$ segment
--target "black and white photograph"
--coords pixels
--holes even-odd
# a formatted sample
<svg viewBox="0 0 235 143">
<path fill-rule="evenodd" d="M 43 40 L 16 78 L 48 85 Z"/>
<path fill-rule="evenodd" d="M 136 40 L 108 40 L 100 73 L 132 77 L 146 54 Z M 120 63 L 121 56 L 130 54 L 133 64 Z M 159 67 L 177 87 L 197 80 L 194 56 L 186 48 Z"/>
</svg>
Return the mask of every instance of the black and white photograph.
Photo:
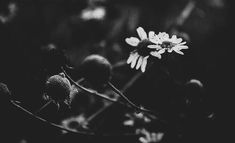
<svg viewBox="0 0 235 143">
<path fill-rule="evenodd" d="M 233 13 L 232 0 L 0 0 L 0 131 L 0 143 L 226 143 L 231 142 L 230 137 L 234 131 L 230 129 L 233 121 L 231 117 L 234 113 L 232 105 L 234 104 L 232 99 L 234 87 L 233 72 L 234 50 Z"/>
</svg>

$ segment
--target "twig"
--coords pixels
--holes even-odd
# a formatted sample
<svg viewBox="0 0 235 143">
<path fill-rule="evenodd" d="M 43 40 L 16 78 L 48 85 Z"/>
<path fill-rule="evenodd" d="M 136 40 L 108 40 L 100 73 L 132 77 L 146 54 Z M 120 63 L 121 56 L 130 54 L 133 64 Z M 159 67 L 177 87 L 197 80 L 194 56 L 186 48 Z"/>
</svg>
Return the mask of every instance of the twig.
<svg viewBox="0 0 235 143">
<path fill-rule="evenodd" d="M 62 126 L 48 121 L 36 115 L 34 115 L 34 114 L 23 107 L 17 104 L 19 102 L 12 100 L 10 100 L 10 101 L 14 107 L 20 110 L 31 117 L 35 119 L 41 121 L 39 122 L 45 123 L 45 124 L 50 126 L 56 129 L 66 131 L 69 133 L 75 134 L 77 135 L 84 136 L 101 137 L 113 137 L 124 136 L 128 136 L 139 137 L 139 135 L 135 133 L 131 133 L 117 134 L 97 134 L 91 131 L 87 132 L 89 131 L 83 131 L 75 130 L 77 131 L 69 129 Z"/>
<path fill-rule="evenodd" d="M 34 114 L 23 107 L 17 104 L 15 101 L 11 100 L 11 103 L 18 109 L 19 109 L 25 113 L 40 121 L 49 125 L 60 130 L 62 130 L 66 131 L 70 133 L 74 133 L 82 135 L 94 135 L 94 133 L 79 131 L 75 131 L 65 128 L 62 126 L 48 121 L 36 115 L 34 115 Z"/>
<path fill-rule="evenodd" d="M 110 82 L 108 82 L 109 88 L 110 86 L 112 90 L 113 88 L 114 92 L 115 92 L 123 99 L 134 109 L 138 112 L 142 112 L 154 114 L 153 111 L 146 109 L 142 107 L 139 107 L 131 101 L 120 91 Z"/>
<path fill-rule="evenodd" d="M 50 100 L 44 104 L 41 108 L 37 110 L 34 114 L 38 114 L 40 112 L 45 108 L 51 103 L 54 101 L 52 100 Z"/>
<path fill-rule="evenodd" d="M 62 66 L 61 68 L 62 70 L 65 75 L 73 84 L 87 93 L 89 93 L 90 94 L 101 98 L 114 103 L 117 103 L 124 104 L 122 103 L 117 100 L 115 100 L 106 96 L 106 95 L 99 93 L 93 90 L 88 89 L 80 85 L 73 80 L 67 73 L 63 68 Z"/>
</svg>

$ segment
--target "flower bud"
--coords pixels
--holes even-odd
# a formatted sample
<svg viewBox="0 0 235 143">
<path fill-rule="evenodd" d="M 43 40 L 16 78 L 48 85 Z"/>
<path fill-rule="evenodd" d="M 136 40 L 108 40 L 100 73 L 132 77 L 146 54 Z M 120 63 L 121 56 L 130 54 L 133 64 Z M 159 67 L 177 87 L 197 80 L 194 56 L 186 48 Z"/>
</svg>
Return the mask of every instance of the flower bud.
<svg viewBox="0 0 235 143">
<path fill-rule="evenodd" d="M 110 63 L 107 59 L 102 56 L 95 54 L 94 54 L 86 57 L 83 61 L 81 65 L 81 72 L 82 76 L 94 86 L 97 87 L 105 85 L 110 79 L 111 77 L 111 71 L 112 67 Z"/>
</svg>

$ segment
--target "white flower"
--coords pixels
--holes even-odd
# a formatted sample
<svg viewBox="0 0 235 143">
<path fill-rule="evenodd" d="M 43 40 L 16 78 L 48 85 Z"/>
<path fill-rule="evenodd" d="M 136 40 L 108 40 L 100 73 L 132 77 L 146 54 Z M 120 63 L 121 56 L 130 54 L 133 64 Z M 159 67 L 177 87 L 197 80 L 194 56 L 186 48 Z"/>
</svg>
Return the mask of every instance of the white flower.
<svg viewBox="0 0 235 143">
<path fill-rule="evenodd" d="M 140 129 L 137 129 L 136 132 L 138 134 L 144 135 L 143 136 L 139 138 L 139 141 L 142 143 L 156 143 L 161 141 L 164 135 L 163 133 L 159 132 L 160 133 L 150 132 L 144 128 Z"/>
<path fill-rule="evenodd" d="M 140 67 L 142 72 L 145 72 L 147 64 L 147 60 L 149 57 L 150 52 L 153 51 L 153 48 L 151 48 L 151 45 L 154 46 L 156 40 L 154 40 L 155 38 L 155 33 L 152 31 L 150 31 L 148 36 L 144 29 L 142 27 L 138 27 L 137 30 L 138 36 L 139 34 L 140 39 L 135 37 L 126 38 L 125 41 L 130 45 L 134 47 L 138 47 L 133 51 L 131 52 L 129 57 L 127 61 L 127 64 L 131 64 L 131 68 L 134 68 L 135 66 L 136 70 L 138 70 Z"/>
<path fill-rule="evenodd" d="M 184 55 L 184 53 L 180 50 L 184 49 L 188 49 L 188 46 L 184 45 L 187 43 L 185 42 L 181 42 L 183 41 L 182 38 L 178 38 L 176 37 L 178 36 L 174 35 L 170 38 L 168 34 L 164 32 L 161 33 L 161 31 L 158 35 L 159 39 L 160 39 L 161 47 L 165 49 L 166 50 L 168 51 L 166 52 L 172 53 L 170 52 L 174 51 L 179 54 Z"/>
<path fill-rule="evenodd" d="M 158 35 L 154 35 L 154 38 L 152 38 L 153 40 L 151 41 L 157 45 L 151 45 L 147 46 L 150 48 L 154 48 L 157 50 L 150 53 L 150 54 L 156 57 L 161 57 L 161 53 L 162 54 L 166 51 L 170 53 L 173 51 L 174 51 L 179 54 L 183 55 L 184 53 L 180 50 L 184 49 L 188 49 L 188 46 L 184 45 L 187 43 L 185 42 L 181 42 L 183 41 L 182 38 L 177 38 L 176 35 L 174 35 L 170 38 L 169 34 L 168 34 L 165 32 L 159 32 L 159 34 Z"/>
<path fill-rule="evenodd" d="M 180 50 L 184 49 L 188 49 L 188 46 L 184 45 L 187 43 L 185 42 L 181 42 L 183 41 L 182 38 L 177 38 L 176 35 L 173 35 L 171 39 L 168 41 L 172 42 L 173 47 L 168 49 L 168 52 L 170 52 L 174 51 L 179 54 L 184 55 L 184 53 Z"/>
<path fill-rule="evenodd" d="M 145 71 L 147 64 L 147 59 L 148 59 L 150 55 L 158 58 L 161 59 L 162 55 L 166 51 L 170 53 L 173 51 L 177 53 L 183 55 L 184 53 L 180 50 L 184 49 L 188 49 L 188 46 L 185 46 L 186 42 L 182 42 L 182 38 L 177 38 L 175 34 L 170 38 L 169 34 L 165 32 L 160 32 L 156 35 L 154 31 L 149 31 L 148 35 L 142 27 L 137 27 L 137 32 L 140 38 L 133 37 L 127 38 L 125 40 L 128 44 L 134 47 L 136 47 L 136 49 L 131 52 L 127 61 L 127 64 L 131 64 L 131 68 L 136 68 L 137 71 L 140 67 L 142 72 L 146 72 Z"/>
<path fill-rule="evenodd" d="M 99 7 L 91 8 L 89 7 L 87 8 L 83 10 L 82 10 L 81 14 L 81 18 L 85 20 L 89 20 L 94 19 L 100 20 L 104 19 L 105 15 L 106 15 L 106 11 L 104 7 Z"/>
<path fill-rule="evenodd" d="M 84 115 L 85 114 L 82 114 L 75 116 L 64 119 L 61 121 L 61 125 L 67 129 L 74 130 L 72 131 L 77 131 L 77 129 L 82 128 L 80 127 L 86 128 L 87 122 L 86 123 L 86 119 Z"/>
</svg>

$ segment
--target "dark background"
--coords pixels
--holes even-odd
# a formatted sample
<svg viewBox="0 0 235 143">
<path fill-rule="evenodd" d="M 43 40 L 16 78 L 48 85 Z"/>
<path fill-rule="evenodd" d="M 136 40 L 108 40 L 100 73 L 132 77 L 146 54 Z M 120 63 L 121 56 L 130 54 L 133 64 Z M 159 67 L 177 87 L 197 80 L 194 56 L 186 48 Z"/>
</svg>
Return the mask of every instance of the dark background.
<svg viewBox="0 0 235 143">
<path fill-rule="evenodd" d="M 205 142 L 208 141 L 219 142 L 228 139 L 229 134 L 230 118 L 233 113 L 231 100 L 233 87 L 232 72 L 234 57 L 233 52 L 234 50 L 232 16 L 233 11 L 231 1 L 221 0 L 204 0 L 206 1 L 195 0 L 196 5 L 193 11 L 183 24 L 177 24 L 176 19 L 189 0 L 150 0 L 146 1 L 140 0 L 128 0 L 124 1 L 110 0 L 102 1 L 97 4 L 105 7 L 107 14 L 104 20 L 85 21 L 75 17 L 85 8 L 89 6 L 86 0 L 37 0 L 33 1 L 25 0 L 16 1 L 12 0 L 0 0 L 0 15 L 9 15 L 9 11 L 8 7 L 9 3 L 15 3 L 17 7 L 15 16 L 6 23 L 0 22 L 0 81 L 6 84 L 11 91 L 14 98 L 22 102 L 30 109 L 35 110 L 41 105 L 36 101 L 40 100 L 43 91 L 45 80 L 49 75 L 61 72 L 56 69 L 48 72 L 46 70 L 50 62 L 45 62 L 43 58 L 43 48 L 49 44 L 54 43 L 66 56 L 69 64 L 78 68 L 82 60 L 89 54 L 96 53 L 103 55 L 114 65 L 122 61 L 127 59 L 130 50 L 124 40 L 127 37 L 133 36 L 137 35 L 135 30 L 138 26 L 142 26 L 146 31 L 152 30 L 156 32 L 160 32 L 165 31 L 169 33 L 184 33 L 183 37 L 189 47 L 184 56 L 175 55 L 176 62 L 167 65 L 175 79 L 181 83 L 185 82 L 192 78 L 199 79 L 204 85 L 206 92 L 205 100 L 207 105 L 205 111 L 209 111 L 215 113 L 215 118 L 210 127 L 198 129 L 209 136 L 203 138 L 199 133 L 197 141 Z M 161 113 L 167 112 L 171 109 L 160 109 L 166 106 L 160 105 L 161 101 L 161 96 L 157 107 L 153 101 L 156 97 L 151 94 L 157 91 L 150 85 L 156 82 L 150 78 L 157 72 L 153 70 L 140 79 L 127 93 L 131 99 L 152 109 L 159 109 Z M 22 134 L 18 134 L 27 124 L 26 116 L 22 115 L 16 111 L 11 113 L 4 110 L 0 118 L 6 117 L 5 124 L 12 134 L 13 142 L 19 142 L 21 137 L 35 129 L 39 132 L 44 132 L 42 136 L 45 136 L 54 141 L 52 135 L 45 134 L 51 130 L 46 131 L 43 126 L 35 121 L 28 122 L 30 127 L 26 127 Z M 136 71 L 131 71 L 129 66 L 125 66 L 114 70 L 113 81 L 120 89 L 127 80 L 129 75 L 134 75 Z M 162 84 L 162 89 L 158 91 L 160 93 L 173 94 L 167 88 L 167 82 Z M 146 95 L 146 91 L 150 95 L 147 99 L 140 95 Z M 194 142 L 197 135 L 193 135 L 190 141 Z M 200 123 L 194 120 L 193 124 Z M 28 136 L 33 138 L 34 134 Z M 162 80 L 160 77 L 155 80 Z M 78 76 L 74 74 L 75 79 Z M 34 138 L 38 138 L 37 134 Z M 1 106 L 2 109 L 6 108 Z"/>
</svg>

